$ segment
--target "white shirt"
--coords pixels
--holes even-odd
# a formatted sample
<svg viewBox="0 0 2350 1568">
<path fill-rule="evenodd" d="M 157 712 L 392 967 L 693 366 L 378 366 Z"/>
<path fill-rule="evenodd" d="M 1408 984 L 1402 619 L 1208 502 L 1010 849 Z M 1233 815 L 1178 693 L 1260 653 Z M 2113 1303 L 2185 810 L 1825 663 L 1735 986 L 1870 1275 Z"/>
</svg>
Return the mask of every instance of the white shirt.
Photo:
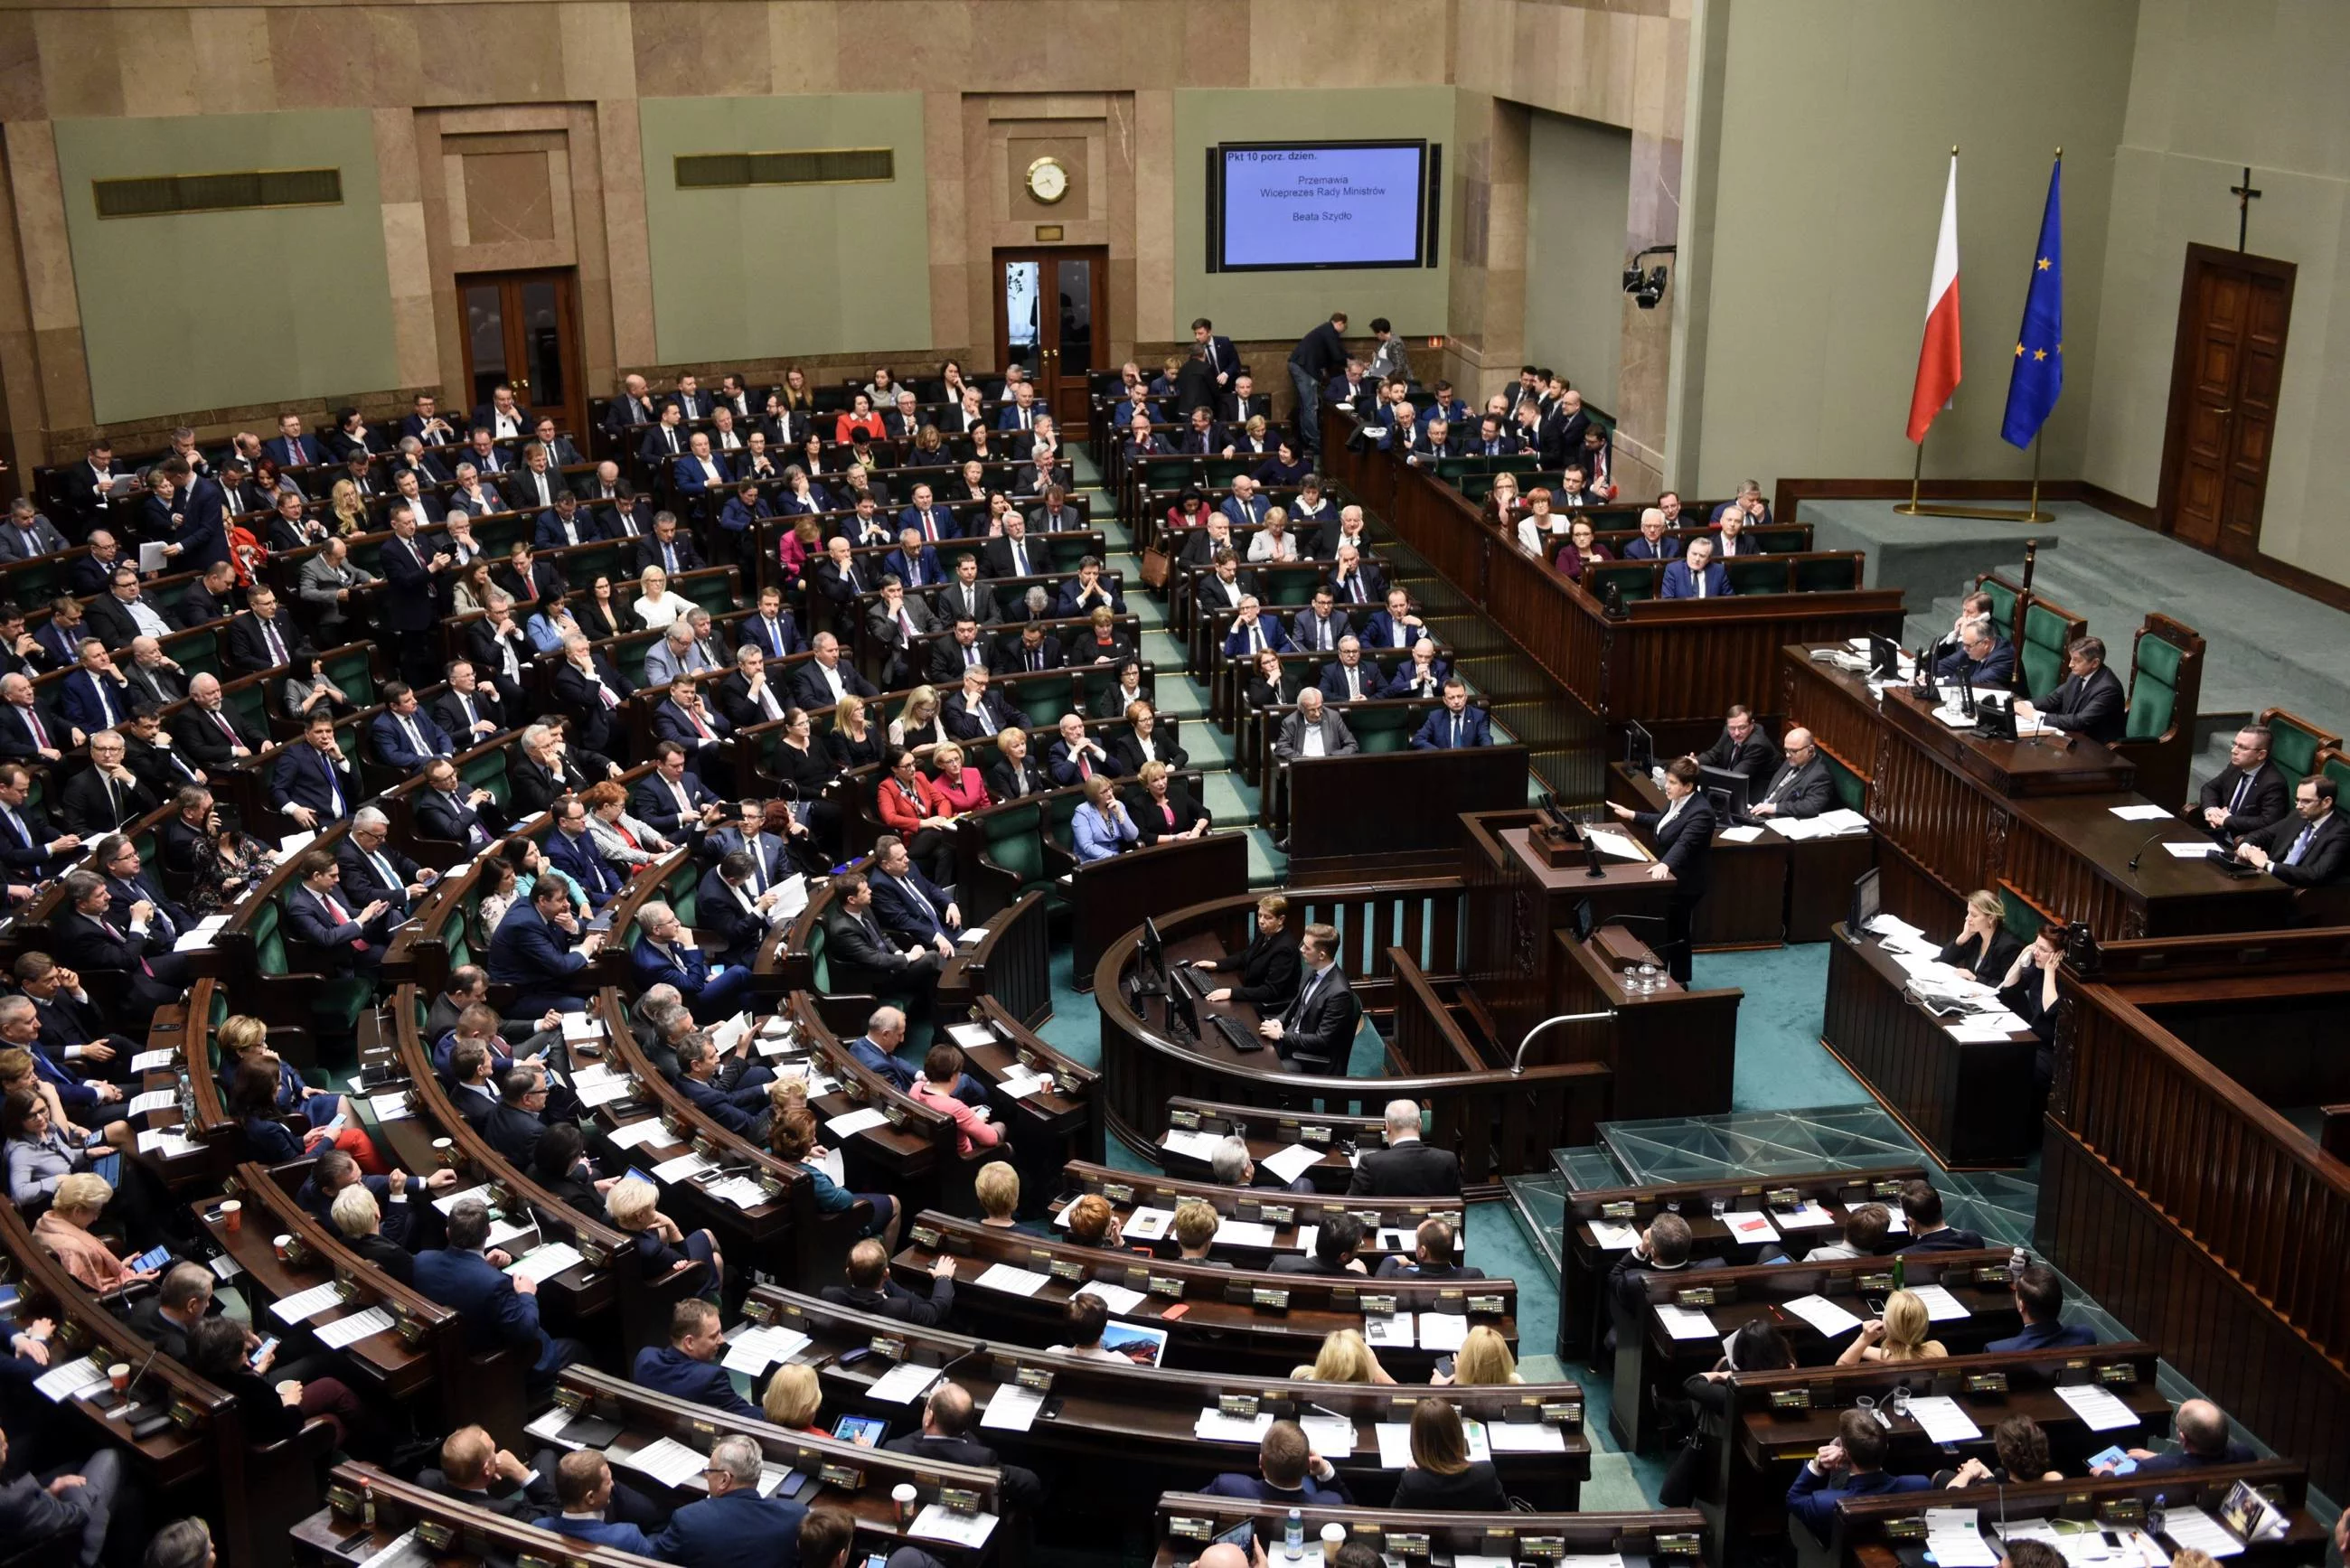
<svg viewBox="0 0 2350 1568">
<path fill-rule="evenodd" d="M 1308 723 L 1304 727 L 1300 754 L 1305 757 L 1316 758 L 1326 755 L 1322 725 L 1318 723 Z"/>
</svg>

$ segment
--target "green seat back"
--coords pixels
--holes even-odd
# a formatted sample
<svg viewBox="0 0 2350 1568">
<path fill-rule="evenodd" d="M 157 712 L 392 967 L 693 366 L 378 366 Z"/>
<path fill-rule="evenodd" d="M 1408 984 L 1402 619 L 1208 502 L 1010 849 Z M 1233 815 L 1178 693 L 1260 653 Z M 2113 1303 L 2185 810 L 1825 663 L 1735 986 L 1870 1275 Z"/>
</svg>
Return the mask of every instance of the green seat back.
<svg viewBox="0 0 2350 1568">
<path fill-rule="evenodd" d="M 1435 473 L 1441 479 L 1458 482 L 1467 478 L 1489 476 L 1492 471 L 1492 460 L 1482 456 L 1458 456 L 1439 459 L 1435 465 Z M 1490 478 L 1483 488 L 1490 489 Z"/>
<path fill-rule="evenodd" d="M 694 923 L 701 867 L 690 857 L 674 869 L 664 884 L 663 896 L 683 925 L 691 930 Z"/>
<path fill-rule="evenodd" d="M 657 642 L 664 639 L 665 632 L 646 631 L 629 634 L 616 641 L 609 650 L 613 664 L 633 686 L 643 687 L 646 680 L 644 669 L 645 656 Z"/>
<path fill-rule="evenodd" d="M 1644 561 L 1595 563 L 1586 568 L 1582 580 L 1595 597 L 1604 602 L 1610 584 L 1616 587 L 1622 599 L 1627 603 L 1653 597 L 1657 591 L 1658 570 L 1653 564 Z"/>
<path fill-rule="evenodd" d="M 1420 711 L 1405 706 L 1378 707 L 1351 709 L 1347 715 L 1347 722 L 1363 753 L 1392 753 L 1409 749 L 1409 740 L 1425 718 Z"/>
<path fill-rule="evenodd" d="M 522 512 L 492 514 L 476 521 L 473 531 L 476 542 L 491 556 L 503 556 L 515 541 L 530 539 L 535 534 L 535 518 Z M 570 578 L 569 567 L 572 557 L 564 557 L 566 577 Z"/>
<path fill-rule="evenodd" d="M 1460 473 L 1455 482 L 1464 499 L 1482 505 L 1492 491 L 1494 481 L 1493 475 L 1486 471 Z M 1479 459 L 1475 460 L 1443 460 L 1447 462 L 1471 461 L 1481 463 L 1489 460 Z"/>
<path fill-rule="evenodd" d="M 330 978 L 323 981 L 310 999 L 314 1027 L 321 1033 L 336 1035 L 348 1035 L 355 1029 L 359 1017 L 373 1004 L 375 983 L 371 978 L 355 976 L 345 978 Z"/>
<path fill-rule="evenodd" d="M 1071 825 L 1076 809 L 1085 801 L 1081 791 L 1070 789 L 1058 792 L 1040 805 L 1045 831 L 1058 843 L 1066 846 L 1073 846 L 1074 841 Z"/>
<path fill-rule="evenodd" d="M 467 760 L 460 769 L 461 782 L 469 786 L 487 789 L 497 805 L 504 807 L 510 802 L 511 794 L 506 770 L 508 760 L 519 758 L 520 753 L 518 748 L 488 752 Z"/>
<path fill-rule="evenodd" d="M 254 913 L 251 928 L 257 968 L 262 974 L 282 976 L 291 972 L 280 925 L 278 906 L 274 899 L 265 899 L 258 902 Z"/>
<path fill-rule="evenodd" d="M 1179 490 L 1193 482 L 1197 473 L 1196 460 L 1186 456 L 1160 456 L 1146 459 L 1141 465 L 1143 482 L 1151 490 Z"/>
<path fill-rule="evenodd" d="M 1031 802 L 990 810 L 980 816 L 983 833 L 983 857 L 1019 878 L 1022 890 L 1045 879 L 1045 866 L 1039 835 L 1040 807 Z"/>
<path fill-rule="evenodd" d="M 828 963 L 828 935 L 823 920 L 812 921 L 807 935 L 806 952 L 809 959 L 812 983 L 818 995 L 830 994 L 834 989 Z"/>
<path fill-rule="evenodd" d="M 1509 472 L 1520 477 L 1522 493 L 1532 488 L 1538 480 L 1555 484 L 1557 475 L 1555 471 L 1546 474 L 1543 469 L 1539 453 L 1520 453 L 1503 457 L 1483 460 L 1491 463 L 1495 472 Z"/>
<path fill-rule="evenodd" d="M 249 685 L 242 684 L 224 690 L 224 701 L 234 708 L 257 732 L 266 734 L 268 731 L 268 716 L 265 694 L 266 680 L 257 680 Z"/>
<path fill-rule="evenodd" d="M 1795 562 L 1794 587 L 1798 592 L 1848 592 L 1861 588 L 1861 562 L 1849 555 L 1837 555 L 1822 557 L 1799 559 Z"/>
<path fill-rule="evenodd" d="M 687 598 L 706 610 L 715 618 L 734 609 L 733 587 L 727 572 L 722 569 L 704 573 L 697 572 L 685 574 L 681 590 Z"/>
<path fill-rule="evenodd" d="M 2322 769 L 2322 776 L 2333 780 L 2337 785 L 2338 798 L 2350 798 L 2350 756 L 2337 752 L 2329 752 L 2326 755 Z"/>
<path fill-rule="evenodd" d="M 371 645 L 360 645 L 349 651 L 326 660 L 326 673 L 349 698 L 354 704 L 360 707 L 369 706 L 380 701 L 376 693 L 372 671 Z"/>
<path fill-rule="evenodd" d="M 2294 786 L 2316 766 L 2322 740 L 2319 734 L 2285 713 L 2272 711 L 2264 717 L 2272 734 L 2271 759 Z"/>
<path fill-rule="evenodd" d="M 561 565 L 566 579 L 577 588 L 590 588 L 598 576 L 608 576 L 617 583 L 629 576 L 623 564 L 623 552 L 620 544 L 609 542 L 598 545 L 580 546 L 563 556 Z"/>
<path fill-rule="evenodd" d="M 1257 457 L 1210 457 L 1202 460 L 1206 486 L 1211 489 L 1228 489 L 1235 476 L 1253 471 L 1262 462 Z"/>
<path fill-rule="evenodd" d="M 1072 687 L 1066 676 L 1057 672 L 1042 672 L 1049 678 L 1024 680 L 1011 678 L 1016 686 L 1011 697 L 1032 727 L 1051 727 L 1066 713 L 1074 711 Z"/>
<path fill-rule="evenodd" d="M 2176 708 L 2178 679 L 2183 659 L 2183 650 L 2162 638 L 2143 634 L 2136 641 L 2125 740 L 2158 740 L 2170 729 Z"/>
<path fill-rule="evenodd" d="M 1783 593 L 1787 589 L 1788 567 L 1783 560 L 1766 556 L 1739 556 L 1721 562 L 1732 589 L 1737 595 L 1745 596 Z"/>
<path fill-rule="evenodd" d="M 1860 777 L 1844 763 L 1823 749 L 1819 753 L 1827 765 L 1834 782 L 1839 807 L 1858 813 L 1865 810 L 1866 789 Z"/>
<path fill-rule="evenodd" d="M 964 556 L 983 556 L 987 540 L 983 537 L 962 539 L 940 541 L 934 547 L 941 570 L 950 579 L 953 576 L 956 564 Z"/>
<path fill-rule="evenodd" d="M 2066 617 L 2034 601 L 2025 607 L 2019 681 L 2026 691 L 2036 693 L 2054 691 L 2063 680 L 2066 670 L 2065 648 L 2070 624 Z"/>
<path fill-rule="evenodd" d="M 8 575 L 9 597 L 26 606 L 43 605 L 62 593 L 63 562 L 58 557 L 42 557 L 26 564 Z"/>
<path fill-rule="evenodd" d="M 2015 634 L 2015 616 L 2018 596 L 2012 588 L 1994 578 L 1987 578 L 1979 583 L 1979 589 L 1991 598 L 1992 628 L 1998 641 L 2012 641 Z"/>
<path fill-rule="evenodd" d="M 2017 890 L 2002 880 L 1995 888 L 2002 905 L 2002 926 L 2005 930 L 2022 943 L 2029 945 L 2037 940 L 2043 923 L 2042 914 L 2031 906 Z"/>
<path fill-rule="evenodd" d="M 1307 570 L 1278 570 L 1263 574 L 1260 586 L 1261 603 L 1273 606 L 1295 607 L 1308 604 L 1320 583 L 1318 573 Z"/>
<path fill-rule="evenodd" d="M 1751 536 L 1759 548 L 1771 553 L 1797 553 L 1810 549 L 1811 533 L 1808 525 L 1790 525 L 1784 527 L 1761 528 L 1751 530 Z"/>
<path fill-rule="evenodd" d="M 184 680 L 192 680 L 197 674 L 211 673 L 217 679 L 223 674 L 219 634 L 211 629 L 199 628 L 178 633 L 163 639 L 161 646 L 164 655 L 181 664 Z"/>
</svg>

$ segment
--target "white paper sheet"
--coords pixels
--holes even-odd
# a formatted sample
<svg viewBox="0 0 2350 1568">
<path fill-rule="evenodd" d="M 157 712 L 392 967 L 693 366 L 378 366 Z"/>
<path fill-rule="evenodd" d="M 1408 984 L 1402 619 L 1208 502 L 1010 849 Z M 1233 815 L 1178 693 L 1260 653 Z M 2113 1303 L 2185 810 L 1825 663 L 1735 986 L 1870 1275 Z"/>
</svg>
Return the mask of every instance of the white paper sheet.
<svg viewBox="0 0 2350 1568">
<path fill-rule="evenodd" d="M 672 1184 L 716 1168 L 700 1153 L 690 1151 L 655 1165 L 650 1173 L 658 1182 Z"/>
<path fill-rule="evenodd" d="M 681 1487 L 699 1476 L 706 1461 L 705 1456 L 665 1436 L 625 1454 L 613 1448 L 605 1450 L 608 1462 L 642 1471 L 670 1487 Z"/>
<path fill-rule="evenodd" d="M 1911 1292 L 1927 1306 L 1930 1321 L 1938 1322 L 1964 1320 L 1971 1316 L 1971 1312 L 1944 1287 L 1938 1284 L 1923 1284 L 1910 1287 Z"/>
<path fill-rule="evenodd" d="M 1628 1251 L 1638 1245 L 1639 1232 L 1636 1226 L 1595 1220 L 1589 1222 L 1596 1244 L 1602 1251 Z"/>
<path fill-rule="evenodd" d="M 1376 1347 L 1412 1348 L 1415 1344 L 1415 1318 L 1412 1313 L 1401 1312 L 1391 1314 L 1367 1315 L 1364 1321 L 1364 1334 L 1367 1343 Z"/>
<path fill-rule="evenodd" d="M 2179 1550 L 2199 1550 L 2217 1559 L 2243 1553 L 2246 1543 L 2205 1511 L 2195 1505 L 2173 1506 L 2167 1509 L 2163 1532 Z"/>
<path fill-rule="evenodd" d="M 1946 1027 L 1953 1042 L 1964 1044 L 1970 1043 L 1989 1044 L 2009 1042 L 2012 1032 L 2007 1024 L 1998 1020 L 1986 1020 L 1970 1017 Z"/>
<path fill-rule="evenodd" d="M 1458 1351 L 1465 1342 L 1469 1321 L 1466 1314 L 1432 1312 L 1422 1312 L 1417 1317 L 1417 1330 L 1420 1348 L 1434 1351 Z"/>
<path fill-rule="evenodd" d="M 959 1023 L 947 1025 L 945 1032 L 954 1044 L 967 1052 L 993 1044 L 997 1037 L 986 1025 L 973 1023 Z"/>
<path fill-rule="evenodd" d="M 1565 1428 L 1548 1422 L 1534 1421 L 1492 1421 L 1485 1424 L 1485 1434 L 1492 1450 L 1496 1453 L 1564 1453 L 1566 1449 Z"/>
<path fill-rule="evenodd" d="M 1277 1234 L 1274 1227 L 1259 1222 L 1223 1219 L 1219 1221 L 1212 1241 L 1219 1244 L 1268 1249 L 1274 1247 Z"/>
<path fill-rule="evenodd" d="M 1352 1418 L 1326 1414 L 1305 1414 L 1299 1418 L 1299 1424 L 1308 1441 L 1310 1451 L 1326 1459 L 1346 1458 L 1353 1452 L 1356 1443 L 1356 1428 Z"/>
<path fill-rule="evenodd" d="M 1861 1324 L 1861 1319 L 1835 1302 L 1816 1293 L 1793 1299 L 1783 1303 L 1785 1309 L 1828 1337 L 1835 1337 L 1857 1329 Z"/>
<path fill-rule="evenodd" d="M 1764 830 L 1761 825 L 1746 825 L 1721 828 L 1717 831 L 1716 837 L 1723 841 L 1742 844 L 1753 842 L 1760 839 Z"/>
<path fill-rule="evenodd" d="M 2166 841 L 2160 846 L 2166 853 L 2178 859 L 2197 859 L 2215 857 L 2218 846 L 2210 841 L 2196 840 L 2188 842 Z"/>
<path fill-rule="evenodd" d="M 329 1348 L 339 1349 L 374 1334 L 394 1327 L 394 1319 L 388 1310 L 378 1305 L 321 1325 L 315 1331 L 320 1343 Z"/>
<path fill-rule="evenodd" d="M 809 1334 L 778 1324 L 740 1327 L 732 1334 L 723 1364 L 726 1369 L 756 1377 L 770 1365 L 788 1360 L 812 1343 Z"/>
<path fill-rule="evenodd" d="M 140 1152 L 156 1154 L 165 1158 L 178 1158 L 197 1152 L 200 1146 L 180 1132 L 158 1129 L 146 1129 L 137 1134 L 137 1147 Z"/>
<path fill-rule="evenodd" d="M 990 1266 L 978 1276 L 974 1282 L 978 1287 L 1031 1297 L 1051 1282 L 1049 1275 L 1006 1263 L 998 1262 Z"/>
<path fill-rule="evenodd" d="M 2094 1385 L 2056 1386 L 2055 1393 L 2091 1429 L 2101 1431 L 2137 1428 L 2140 1425 L 2139 1417 L 2118 1397 L 2104 1387 Z"/>
<path fill-rule="evenodd" d="M 1045 1396 L 1038 1391 L 1013 1385 L 1002 1385 L 990 1396 L 979 1424 L 984 1428 L 1024 1433 L 1032 1428 L 1045 1401 Z"/>
<path fill-rule="evenodd" d="M 648 1116 L 615 1128 L 608 1135 L 608 1141 L 618 1147 L 632 1149 L 651 1142 L 661 1141 L 668 1135 L 659 1116 Z"/>
<path fill-rule="evenodd" d="M 1980 1532 L 1976 1509 L 1929 1509 L 1924 1511 L 1928 1532 L 1928 1551 L 1940 1568 L 1996 1568 L 2001 1555 Z"/>
<path fill-rule="evenodd" d="M 1834 1227 L 1837 1222 L 1835 1216 L 1816 1201 L 1805 1200 L 1794 1210 L 1773 1210 L 1771 1215 L 1773 1223 L 1781 1232 Z"/>
<path fill-rule="evenodd" d="M 2150 803 L 2141 803 L 2136 805 L 2110 807 L 2111 814 L 2124 820 L 2136 820 L 2153 821 L 2168 819 L 2173 813 L 2160 805 Z"/>
<path fill-rule="evenodd" d="M 835 1137 L 845 1138 L 872 1128 L 887 1125 L 889 1117 L 879 1107 L 867 1106 L 828 1118 L 825 1125 Z"/>
<path fill-rule="evenodd" d="M 133 1116 L 142 1116 L 151 1112 L 172 1109 L 176 1105 L 176 1092 L 172 1089 L 158 1089 L 140 1093 L 129 1099 L 126 1107 L 127 1114 Z"/>
<path fill-rule="evenodd" d="M 626 1099 L 631 1092 L 632 1082 L 625 1077 L 615 1075 L 591 1082 L 580 1077 L 574 1085 L 577 1098 L 582 1106 L 592 1108 Z"/>
<path fill-rule="evenodd" d="M 985 1513 L 964 1514 L 952 1511 L 937 1503 L 927 1504 L 920 1512 L 908 1531 L 910 1537 L 940 1541 L 975 1550 L 985 1543 L 996 1523 L 996 1516 Z"/>
<path fill-rule="evenodd" d="M 487 1206 L 491 1200 L 491 1189 L 485 1184 L 453 1191 L 433 1200 L 435 1208 L 444 1215 L 452 1214 L 458 1204 L 470 1199 L 479 1201 Z"/>
<path fill-rule="evenodd" d="M 1611 830 L 1596 827 L 1586 827 L 1586 837 L 1600 848 L 1603 853 L 1618 858 L 1633 860 L 1646 860 L 1649 857 L 1635 841 Z"/>
<path fill-rule="evenodd" d="M 1731 1231 L 1737 1242 L 1750 1244 L 1778 1241 L 1778 1233 L 1768 1216 L 1757 1211 L 1726 1211 L 1721 1217 L 1721 1222 Z"/>
<path fill-rule="evenodd" d="M 85 1355 L 51 1368 L 35 1381 L 35 1388 L 52 1402 L 61 1402 L 78 1390 L 106 1383 L 108 1375 L 94 1356 Z"/>
<path fill-rule="evenodd" d="M 511 1264 L 504 1272 L 511 1277 L 530 1279 L 537 1282 L 543 1282 L 585 1262 L 584 1255 L 571 1243 L 551 1241 L 542 1244 Z"/>
<path fill-rule="evenodd" d="M 1274 1417 L 1270 1412 L 1262 1411 L 1252 1417 L 1229 1416 L 1214 1406 L 1202 1408 L 1195 1419 L 1194 1435 L 1204 1440 L 1241 1443 L 1254 1445 L 1261 1441 L 1273 1424 Z"/>
<path fill-rule="evenodd" d="M 176 1057 L 177 1052 L 171 1048 L 144 1050 L 134 1054 L 130 1065 L 132 1072 L 142 1072 L 170 1068 Z"/>
<path fill-rule="evenodd" d="M 1285 1146 L 1257 1163 L 1261 1168 L 1277 1177 L 1284 1183 L 1294 1182 L 1307 1169 L 1321 1162 L 1326 1151 L 1315 1146 L 1301 1143 Z"/>
<path fill-rule="evenodd" d="M 1122 1316 L 1130 1314 L 1147 1300 L 1147 1293 L 1103 1282 L 1094 1282 L 1082 1286 L 1074 1294 L 1080 1296 L 1093 1296 L 1103 1301 L 1113 1315 Z"/>
<path fill-rule="evenodd" d="M 1660 1303 L 1656 1308 L 1660 1321 L 1670 1337 L 1676 1340 L 1700 1340 L 1719 1337 L 1719 1332 L 1707 1314 L 1700 1310 L 1681 1307 L 1676 1303 Z"/>
<path fill-rule="evenodd" d="M 599 1039 L 604 1033 L 603 1024 L 599 1015 L 583 1012 L 566 1012 L 561 1015 L 560 1027 L 561 1037 L 566 1042 Z"/>
<path fill-rule="evenodd" d="M 369 1107 L 379 1124 L 410 1118 L 413 1114 L 409 1105 L 407 1090 L 396 1090 L 369 1096 Z"/>
<path fill-rule="evenodd" d="M 1908 1400 L 1907 1411 L 1929 1438 L 1939 1445 L 1974 1440 L 1981 1436 L 1981 1430 L 1954 1398 L 1944 1397 L 1913 1397 Z"/>
<path fill-rule="evenodd" d="M 339 1303 L 342 1299 L 335 1282 L 330 1281 L 271 1303 L 270 1312 L 281 1321 L 289 1324 L 301 1323 Z"/>
<path fill-rule="evenodd" d="M 880 1403 L 909 1404 L 924 1396 L 940 1378 L 937 1368 L 900 1362 L 874 1380 L 866 1392 L 868 1397 Z"/>
<path fill-rule="evenodd" d="M 1382 1468 L 1397 1469 L 1408 1468 L 1411 1462 L 1409 1423 L 1380 1422 L 1374 1427 Z"/>
<path fill-rule="evenodd" d="M 757 1180 L 746 1176 L 735 1176 L 707 1187 L 705 1190 L 711 1197 L 732 1204 L 745 1210 L 756 1208 L 767 1201 L 766 1195 Z"/>
<path fill-rule="evenodd" d="M 1203 1162 L 1211 1161 L 1217 1148 L 1223 1140 L 1223 1135 L 1184 1129 L 1170 1129 L 1161 1140 L 1161 1147 L 1170 1152 Z"/>
<path fill-rule="evenodd" d="M 224 1281 L 231 1280 L 245 1272 L 243 1266 L 234 1257 L 223 1253 L 209 1260 L 210 1266 L 217 1277 Z"/>
</svg>

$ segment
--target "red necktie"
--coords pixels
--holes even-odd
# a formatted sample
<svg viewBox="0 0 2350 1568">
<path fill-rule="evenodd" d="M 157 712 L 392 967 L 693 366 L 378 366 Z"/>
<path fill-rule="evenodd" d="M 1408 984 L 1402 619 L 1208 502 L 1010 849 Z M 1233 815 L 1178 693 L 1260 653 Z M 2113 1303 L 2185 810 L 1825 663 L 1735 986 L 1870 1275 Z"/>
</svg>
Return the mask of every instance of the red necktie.
<svg viewBox="0 0 2350 1568">
<path fill-rule="evenodd" d="M 322 900 L 338 925 L 349 922 L 350 916 L 331 894 L 322 896 Z M 350 940 L 348 945 L 356 950 L 364 950 L 369 945 L 363 938 L 355 938 Z"/>
<path fill-rule="evenodd" d="M 116 942 L 128 945 L 128 939 L 124 932 L 118 929 L 110 922 L 101 919 L 101 926 Z M 138 960 L 140 972 L 151 978 L 154 972 L 142 953 Z"/>
</svg>

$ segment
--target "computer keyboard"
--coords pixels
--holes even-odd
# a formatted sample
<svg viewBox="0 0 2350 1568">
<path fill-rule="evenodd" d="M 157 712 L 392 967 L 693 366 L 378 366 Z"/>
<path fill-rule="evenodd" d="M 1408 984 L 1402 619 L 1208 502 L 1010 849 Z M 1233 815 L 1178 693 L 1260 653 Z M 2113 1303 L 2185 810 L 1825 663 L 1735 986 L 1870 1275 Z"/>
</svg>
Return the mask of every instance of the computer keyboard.
<svg viewBox="0 0 2350 1568">
<path fill-rule="evenodd" d="M 1244 1053 L 1262 1048 L 1263 1042 L 1229 1014 L 1216 1014 L 1211 1016 L 1212 1026 L 1222 1034 L 1235 1051 Z"/>
</svg>

